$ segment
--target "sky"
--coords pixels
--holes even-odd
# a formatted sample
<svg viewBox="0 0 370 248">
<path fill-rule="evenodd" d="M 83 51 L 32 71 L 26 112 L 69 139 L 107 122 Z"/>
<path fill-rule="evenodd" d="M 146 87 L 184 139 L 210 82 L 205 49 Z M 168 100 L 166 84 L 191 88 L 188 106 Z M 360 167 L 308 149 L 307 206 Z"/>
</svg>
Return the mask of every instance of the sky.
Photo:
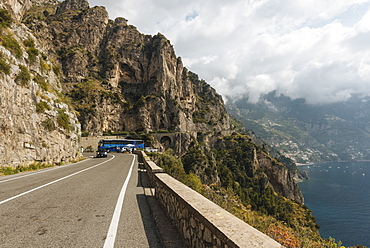
<svg viewBox="0 0 370 248">
<path fill-rule="evenodd" d="M 154 35 L 160 33 L 166 36 L 174 47 L 177 56 L 181 57 L 185 66 L 205 80 L 223 96 L 236 99 L 246 94 L 251 102 L 257 102 L 262 94 L 273 92 L 291 97 L 292 99 L 303 98 L 310 104 L 321 104 L 345 101 L 354 95 L 370 96 L 370 0 L 209 0 L 89 0 L 90 6 L 106 6 L 110 19 L 124 17 L 142 33 Z"/>
</svg>

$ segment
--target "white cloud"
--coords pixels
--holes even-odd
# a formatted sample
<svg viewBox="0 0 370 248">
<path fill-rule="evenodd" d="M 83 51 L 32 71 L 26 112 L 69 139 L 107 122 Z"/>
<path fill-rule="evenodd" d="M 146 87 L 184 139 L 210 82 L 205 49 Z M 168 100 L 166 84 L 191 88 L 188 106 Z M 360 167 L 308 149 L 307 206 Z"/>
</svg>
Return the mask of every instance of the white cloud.
<svg viewBox="0 0 370 248">
<path fill-rule="evenodd" d="M 356 30 L 361 33 L 366 33 L 370 31 L 370 9 L 361 19 L 355 26 Z"/>
<path fill-rule="evenodd" d="M 91 0 L 90 5 L 106 5 L 112 19 L 120 16 L 126 18 L 142 32 L 149 34 L 163 33 L 174 45 L 177 55 L 182 57 L 185 65 L 212 85 L 221 94 L 235 96 L 242 94 L 248 94 L 251 100 L 256 101 L 260 95 L 276 90 L 293 98 L 304 98 L 311 103 L 322 103 L 347 100 L 352 94 L 360 93 L 366 95 L 370 95 L 370 6 L 370 0 L 282 0 L 204 0 L 200 1 L 192 0 L 185 1 L 175 0 L 123 0 L 119 1 Z"/>
</svg>

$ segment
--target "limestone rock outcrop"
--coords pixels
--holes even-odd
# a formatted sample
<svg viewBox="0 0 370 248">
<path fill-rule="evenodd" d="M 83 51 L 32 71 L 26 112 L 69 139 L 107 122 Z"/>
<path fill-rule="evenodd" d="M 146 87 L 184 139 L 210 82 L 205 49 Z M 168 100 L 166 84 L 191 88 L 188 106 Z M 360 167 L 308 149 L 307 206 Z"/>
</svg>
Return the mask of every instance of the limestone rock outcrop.
<svg viewBox="0 0 370 248">
<path fill-rule="evenodd" d="M 20 20 L 27 9 L 31 7 L 32 4 L 30 0 L 2 0 L 0 3 L 0 8 L 8 10 L 13 16 L 16 20 Z"/>
<path fill-rule="evenodd" d="M 291 199 L 301 203 L 303 203 L 304 199 L 303 195 L 295 181 L 292 175 L 286 167 L 281 164 L 274 164 L 271 159 L 267 158 L 264 154 L 260 153 L 258 160 L 260 168 L 262 168 L 264 172 L 267 176 L 270 184 L 274 190 L 276 192 L 289 199 Z"/>
<path fill-rule="evenodd" d="M 1 28 L 0 57 L 0 151 L 0 166 L 13 166 L 26 165 L 36 161 L 56 164 L 76 159 L 79 155 L 79 145 L 80 125 L 73 109 L 64 102 L 59 76 L 55 73 L 56 67 L 48 58 L 42 46 L 27 27 L 14 21 L 11 25 Z M 21 2 L 15 1 L 17 2 L 1 5 L 11 13 L 21 14 L 15 10 Z"/>
<path fill-rule="evenodd" d="M 209 131 L 222 131 L 231 129 L 230 118 L 225 109 L 222 98 L 205 82 L 198 79 L 197 75 L 188 71 L 183 65 L 181 59 L 176 56 L 170 41 L 160 34 L 153 36 L 141 34 L 134 26 L 128 25 L 124 18 L 118 18 L 114 21 L 108 20 L 108 14 L 104 7 L 87 8 L 87 2 L 83 0 L 66 0 L 59 7 L 55 5 L 55 14 L 36 19 L 31 17 L 40 14 L 31 11 L 24 16 L 24 20 L 42 41 L 62 68 L 64 77 L 63 88 L 76 101 L 76 109 L 81 113 L 80 118 L 82 129 L 92 135 L 99 135 L 105 131 L 128 131 L 145 132 L 161 130 L 186 132 Z M 40 30 L 39 26 L 46 27 Z"/>
<path fill-rule="evenodd" d="M 66 1 L 62 2 L 60 6 L 57 10 L 57 14 L 60 14 L 67 11 L 80 10 L 84 10 L 89 8 L 90 7 L 88 1 L 84 0 L 69 0 L 71 1 Z"/>
</svg>

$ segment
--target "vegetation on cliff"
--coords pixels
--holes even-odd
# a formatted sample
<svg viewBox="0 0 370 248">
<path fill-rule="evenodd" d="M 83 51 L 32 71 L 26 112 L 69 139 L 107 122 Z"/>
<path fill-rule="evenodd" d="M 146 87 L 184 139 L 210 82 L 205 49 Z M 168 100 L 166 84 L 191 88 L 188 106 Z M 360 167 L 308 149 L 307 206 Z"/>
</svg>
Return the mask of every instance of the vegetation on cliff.
<svg viewBox="0 0 370 248">
<path fill-rule="evenodd" d="M 10 27 L 10 26 L 13 22 L 13 18 L 11 14 L 6 10 L 4 9 L 0 9 L 0 32 L 3 28 L 7 28 Z"/>
<path fill-rule="evenodd" d="M 320 237 L 319 228 L 311 212 L 305 205 L 286 198 L 276 193 L 268 182 L 268 177 L 261 168 L 253 168 L 254 149 L 260 149 L 245 135 L 238 133 L 218 139 L 217 149 L 207 150 L 202 143 L 194 142 L 189 149 L 187 153 L 180 157 L 175 156 L 172 150 L 168 150 L 162 154 L 150 153 L 152 159 L 168 173 L 243 220 L 276 240 L 285 246 L 294 248 L 303 247 L 340 247 L 340 243 L 336 242 L 332 239 L 326 240 Z M 277 160 L 275 166 L 281 166 Z"/>
<path fill-rule="evenodd" d="M 73 109 L 67 103 L 60 86 L 60 76 L 53 73 L 51 60 L 43 46 L 30 30 L 18 22 L 10 13 L 15 14 L 11 6 L 5 4 L 6 9 L 0 8 L 0 72 L 1 82 L 0 93 L 2 97 L 0 104 L 0 137 L 2 141 L 0 148 L 3 155 L 0 159 L 1 174 L 5 174 L 32 169 L 42 168 L 45 164 L 49 165 L 58 164 L 63 161 L 71 161 L 80 156 L 78 149 L 79 145 L 79 133 L 80 127 Z"/>
</svg>

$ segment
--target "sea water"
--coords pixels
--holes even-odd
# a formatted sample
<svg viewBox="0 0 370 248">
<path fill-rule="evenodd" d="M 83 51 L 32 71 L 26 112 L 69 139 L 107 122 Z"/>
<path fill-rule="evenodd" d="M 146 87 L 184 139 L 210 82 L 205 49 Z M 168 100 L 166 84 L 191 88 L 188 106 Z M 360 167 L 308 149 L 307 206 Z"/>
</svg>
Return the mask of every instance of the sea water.
<svg viewBox="0 0 370 248">
<path fill-rule="evenodd" d="M 309 179 L 299 183 L 300 188 L 304 196 L 306 205 L 313 213 L 320 227 L 319 231 L 323 238 L 327 238 L 331 237 L 338 241 L 342 241 L 343 245 L 348 246 L 361 245 L 370 247 L 370 162 L 345 162 L 337 163 L 320 164 L 305 166 L 300 166 L 299 170 L 303 170 L 308 171 Z"/>
</svg>

